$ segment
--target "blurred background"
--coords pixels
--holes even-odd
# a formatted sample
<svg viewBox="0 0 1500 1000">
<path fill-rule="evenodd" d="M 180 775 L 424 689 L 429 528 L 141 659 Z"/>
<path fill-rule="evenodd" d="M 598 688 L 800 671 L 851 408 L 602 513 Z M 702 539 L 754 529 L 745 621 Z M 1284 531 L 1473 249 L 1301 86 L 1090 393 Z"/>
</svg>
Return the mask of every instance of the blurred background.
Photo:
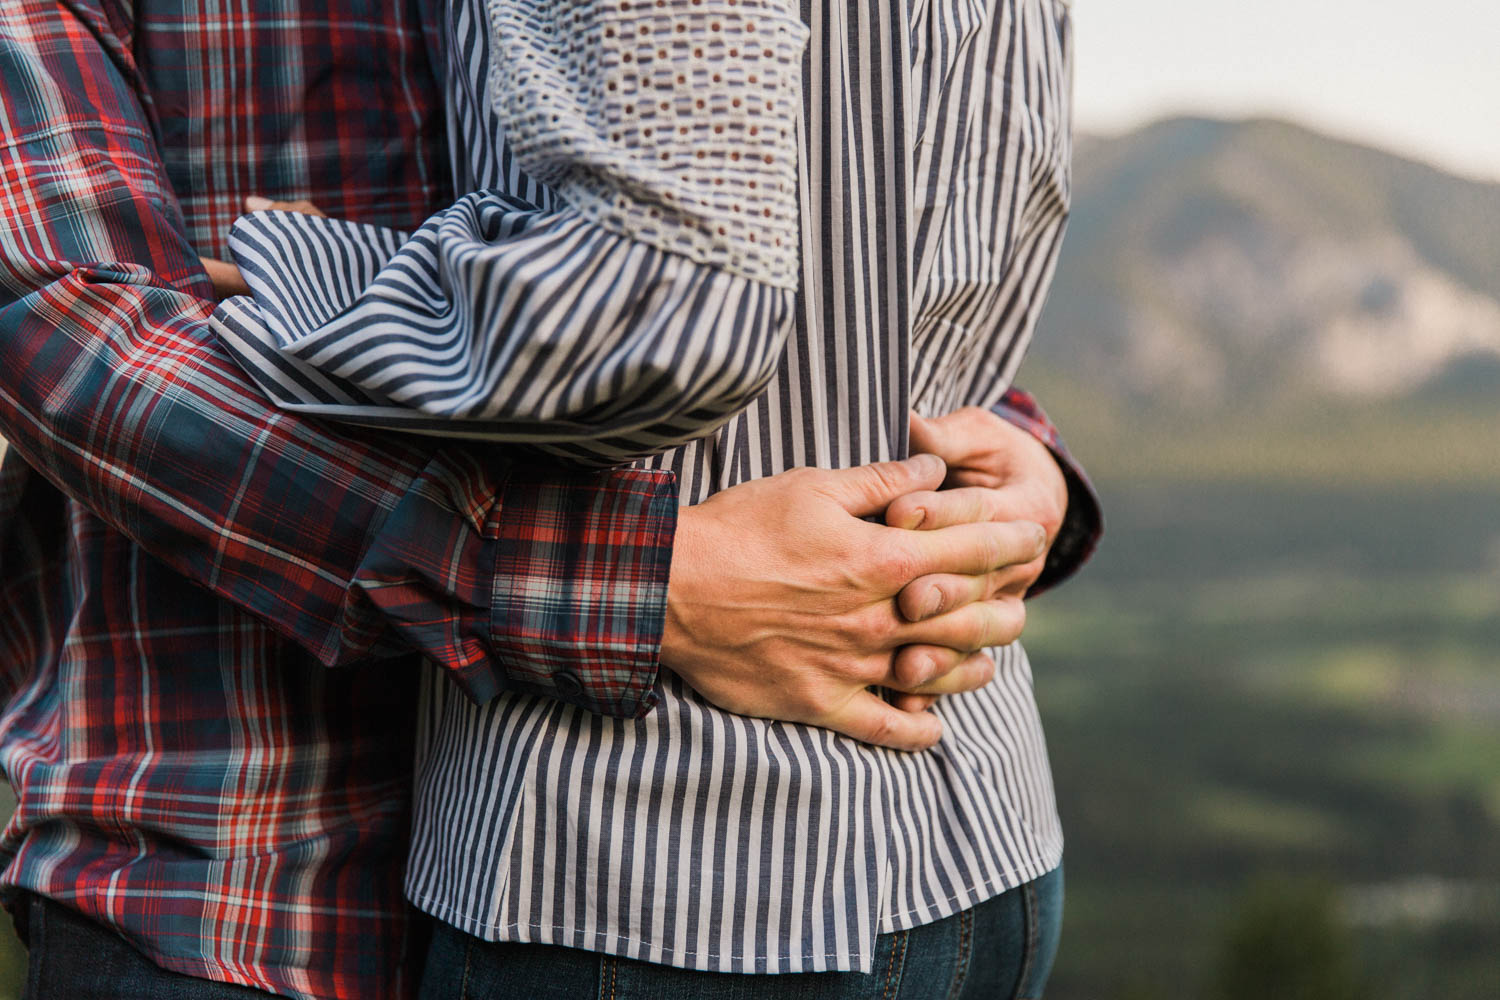
<svg viewBox="0 0 1500 1000">
<path fill-rule="evenodd" d="M 1080 579 L 1033 604 L 1028 637 L 1068 838 L 1068 921 L 1048 1000 L 1497 1000 L 1500 996 L 1500 55 L 1500 7 L 1475 0 L 1261 0 L 1253 5 L 1221 0 L 1077 0 L 1075 205 L 1054 291 L 1020 382 L 1038 394 L 1101 489 L 1109 527 L 1104 546 Z M 0 997 L 20 995 L 18 945 L 0 939 Z"/>
<path fill-rule="evenodd" d="M 1500 7 L 1475 2 L 1076 1 L 1075 202 L 1056 283 L 1020 382 L 1037 393 L 1100 488 L 1108 527 L 1103 547 L 1079 579 L 1032 604 L 1027 636 L 1067 833 L 1067 921 L 1049 1000 L 1304 998 L 1500 1000 L 1500 56 Z"/>
</svg>

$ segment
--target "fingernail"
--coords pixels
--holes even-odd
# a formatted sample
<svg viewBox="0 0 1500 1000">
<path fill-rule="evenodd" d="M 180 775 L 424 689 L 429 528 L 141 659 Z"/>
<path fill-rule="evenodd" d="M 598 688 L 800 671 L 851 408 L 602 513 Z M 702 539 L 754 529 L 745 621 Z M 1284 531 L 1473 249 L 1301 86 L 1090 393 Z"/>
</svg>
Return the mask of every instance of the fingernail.
<svg viewBox="0 0 1500 1000">
<path fill-rule="evenodd" d="M 921 619 L 926 619 L 931 617 L 937 613 L 941 608 L 943 602 L 943 598 L 941 592 L 935 591 L 928 600 L 924 602 Z M 930 659 L 927 664 L 931 666 Z"/>
<path fill-rule="evenodd" d="M 1034 551 L 1036 555 L 1040 555 L 1045 549 L 1047 545 L 1047 535 L 1045 529 L 1040 525 L 1034 525 L 1036 532 L 1036 539 Z"/>
<path fill-rule="evenodd" d="M 258 211 L 270 209 L 273 204 L 271 199 L 260 196 L 247 196 L 244 201 L 244 206 L 247 211 Z"/>
</svg>

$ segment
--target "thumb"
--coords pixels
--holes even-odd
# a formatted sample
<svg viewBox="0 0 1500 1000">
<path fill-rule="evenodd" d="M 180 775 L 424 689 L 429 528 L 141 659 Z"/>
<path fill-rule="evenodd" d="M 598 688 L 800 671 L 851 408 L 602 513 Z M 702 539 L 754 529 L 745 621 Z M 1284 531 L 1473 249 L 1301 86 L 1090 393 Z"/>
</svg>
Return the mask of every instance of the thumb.
<svg viewBox="0 0 1500 1000">
<path fill-rule="evenodd" d="M 930 454 L 913 456 L 903 461 L 889 461 L 833 471 L 829 475 L 830 495 L 851 514 L 860 517 L 879 514 L 896 498 L 911 492 L 937 489 L 945 477 L 946 467 L 942 460 Z"/>
<path fill-rule="evenodd" d="M 910 448 L 913 453 L 926 453 L 943 456 L 947 447 L 947 429 L 941 418 L 926 418 L 913 411 L 910 416 L 909 429 Z"/>
</svg>

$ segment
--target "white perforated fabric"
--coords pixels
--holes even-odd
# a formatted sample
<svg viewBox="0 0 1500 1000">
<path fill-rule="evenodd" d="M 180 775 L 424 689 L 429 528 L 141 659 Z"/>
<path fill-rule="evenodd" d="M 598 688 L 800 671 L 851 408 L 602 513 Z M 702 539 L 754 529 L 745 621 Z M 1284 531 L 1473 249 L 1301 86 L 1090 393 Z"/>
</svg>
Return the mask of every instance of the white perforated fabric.
<svg viewBox="0 0 1500 1000">
<path fill-rule="evenodd" d="M 792 2 L 771 0 L 487 0 L 492 52 L 488 78 L 489 97 L 507 128 L 506 141 L 522 168 L 593 222 L 620 235 L 772 286 L 794 289 L 798 283 L 796 126 L 801 112 L 801 61 L 807 35 Z"/>
</svg>

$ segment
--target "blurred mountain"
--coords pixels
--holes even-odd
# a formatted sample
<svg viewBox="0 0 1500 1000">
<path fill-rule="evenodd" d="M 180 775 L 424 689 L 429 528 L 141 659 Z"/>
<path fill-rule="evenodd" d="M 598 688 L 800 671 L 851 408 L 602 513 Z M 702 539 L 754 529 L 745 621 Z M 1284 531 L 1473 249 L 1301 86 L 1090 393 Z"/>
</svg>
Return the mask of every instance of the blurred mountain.
<svg viewBox="0 0 1500 1000">
<path fill-rule="evenodd" d="M 1467 401 L 1487 408 L 1500 400 L 1500 186 L 1450 176 L 1432 167 L 1277 121 L 1175 118 L 1113 138 L 1084 137 L 1076 149 L 1073 214 L 1055 285 L 1033 352 L 1033 363 L 1089 394 L 1140 411 L 1173 411 L 1183 418 L 1250 417 L 1278 410 Z"/>
</svg>

